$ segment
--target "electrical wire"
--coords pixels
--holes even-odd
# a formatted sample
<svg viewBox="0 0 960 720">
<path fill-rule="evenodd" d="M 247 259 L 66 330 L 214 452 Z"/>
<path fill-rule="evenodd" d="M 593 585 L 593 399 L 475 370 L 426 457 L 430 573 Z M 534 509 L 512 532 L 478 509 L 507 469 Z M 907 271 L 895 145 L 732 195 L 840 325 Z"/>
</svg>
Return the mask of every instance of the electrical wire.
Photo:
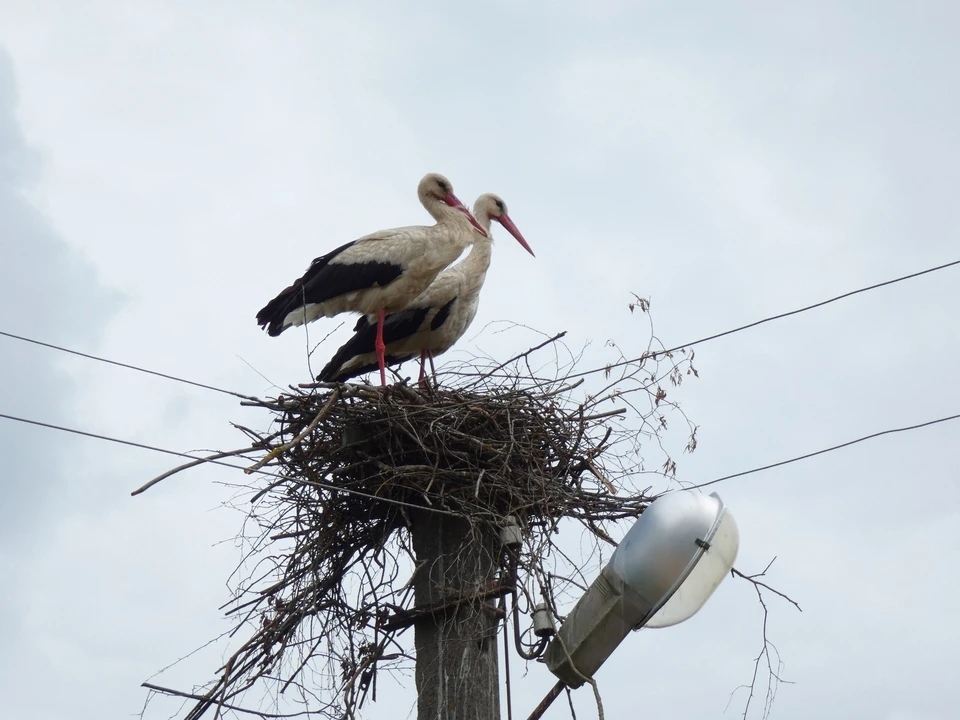
<svg viewBox="0 0 960 720">
<path fill-rule="evenodd" d="M 708 336 L 664 350 L 651 352 L 633 359 L 621 361 L 595 369 L 570 374 L 564 379 L 572 379 L 610 370 L 672 353 L 756 327 L 763 324 L 795 315 L 827 305 L 852 296 L 901 282 L 955 266 L 960 265 L 960 259 L 934 267 L 861 288 L 797 309 L 775 315 L 744 325 Z"/>
<path fill-rule="evenodd" d="M 829 299 L 791 311 L 768 317 L 761 320 L 641 357 L 590 370 L 569 375 L 568 379 L 580 377 L 641 361 L 646 358 L 668 354 L 764 324 L 824 306 L 846 298 L 958 265 L 958 260 L 847 292 Z M 247 400 L 256 400 L 256 398 L 230 390 L 68 348 L 0 330 L 1 336 L 170 380 Z M 11 415 L 0 413 L 1 418 L 138 448 L 237 469 L 245 469 L 241 466 L 219 460 L 197 458 L 191 455 L 158 447 Z M 797 457 L 719 478 L 692 487 L 700 488 L 731 479 L 778 467 L 843 448 L 884 435 L 917 429 L 960 418 L 959 414 L 914 425 L 890 429 Z M 317 483 L 319 487 L 346 492 L 403 505 L 410 504 L 383 498 L 344 488 Z M 261 474 L 277 478 L 281 476 L 258 469 Z M 432 509 L 436 512 L 451 514 L 441 510 Z"/>
<path fill-rule="evenodd" d="M 959 413 L 953 415 L 903 427 L 887 429 L 852 440 L 785 460 L 728 475 L 706 482 L 690 486 L 686 489 L 699 489 L 728 480 L 776 468 L 848 447 L 869 440 L 884 436 L 928 427 L 960 418 Z M 235 469 L 246 470 L 242 466 L 216 459 L 198 458 L 190 454 L 141 443 L 7 414 L 0 412 L 0 418 L 110 442 L 217 465 Z M 342 487 L 322 483 L 314 482 L 317 487 L 338 491 L 400 505 L 456 516 L 458 514 L 434 508 L 427 508 Z M 278 479 L 284 479 L 281 475 L 259 469 L 254 472 Z"/>
<path fill-rule="evenodd" d="M 960 413 L 945 417 L 909 426 L 889 429 L 871 434 L 833 446 L 760 467 L 724 476 L 704 483 L 692 485 L 689 489 L 703 488 L 720 482 L 771 469 L 789 464 L 844 448 L 881 436 L 923 428 L 953 420 L 960 419 Z"/>
<path fill-rule="evenodd" d="M 200 458 L 186 453 L 100 434 L 12 415 L 0 412 L 0 418 L 77 435 L 179 457 L 234 469 L 245 470 L 243 466 L 211 458 Z M 311 485 L 328 490 L 332 490 L 420 510 L 424 510 L 456 517 L 461 517 L 456 513 L 436 508 L 419 506 L 415 504 L 378 496 L 347 488 L 314 481 L 310 481 Z M 281 475 L 260 469 L 253 472 L 277 479 L 286 479 Z"/>
<path fill-rule="evenodd" d="M 247 400 L 256 400 L 256 398 L 215 386 L 164 373 L 134 365 L 75 350 L 27 337 L 0 330 L 0 336 L 9 338 L 85 358 L 163 378 Z"/>
<path fill-rule="evenodd" d="M 645 359 L 659 357 L 749 329 L 763 324 L 818 308 L 852 296 L 959 265 L 960 260 L 957 260 L 841 294 L 835 297 L 808 306 L 769 317 L 668 349 L 654 352 L 631 360 L 625 360 L 609 365 L 572 374 L 566 377 L 572 379 L 610 370 L 619 367 L 639 362 Z M 56 350 L 89 359 L 163 378 L 247 400 L 256 400 L 256 398 L 230 390 L 157 371 L 64 347 L 54 344 L 0 330 L 0 336 Z"/>
</svg>

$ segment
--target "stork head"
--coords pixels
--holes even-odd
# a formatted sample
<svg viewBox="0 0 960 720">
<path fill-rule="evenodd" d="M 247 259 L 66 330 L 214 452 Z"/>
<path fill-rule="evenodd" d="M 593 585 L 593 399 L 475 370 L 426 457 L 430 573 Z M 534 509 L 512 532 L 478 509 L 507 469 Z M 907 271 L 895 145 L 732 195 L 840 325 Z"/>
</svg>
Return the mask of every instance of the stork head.
<svg viewBox="0 0 960 720">
<path fill-rule="evenodd" d="M 435 218 L 439 220 L 445 206 L 455 209 L 463 213 L 477 232 L 486 237 L 487 233 L 461 201 L 456 196 L 453 191 L 452 185 L 446 177 L 437 173 L 428 173 L 420 182 L 418 189 L 418 195 L 422 203 Z"/>
<path fill-rule="evenodd" d="M 492 193 L 487 193 L 480 196 L 474 204 L 474 215 L 482 222 L 487 219 L 486 225 L 489 226 L 490 220 L 499 222 L 531 255 L 536 256 L 518 229 L 509 216 L 506 204 L 500 196 Z"/>
</svg>

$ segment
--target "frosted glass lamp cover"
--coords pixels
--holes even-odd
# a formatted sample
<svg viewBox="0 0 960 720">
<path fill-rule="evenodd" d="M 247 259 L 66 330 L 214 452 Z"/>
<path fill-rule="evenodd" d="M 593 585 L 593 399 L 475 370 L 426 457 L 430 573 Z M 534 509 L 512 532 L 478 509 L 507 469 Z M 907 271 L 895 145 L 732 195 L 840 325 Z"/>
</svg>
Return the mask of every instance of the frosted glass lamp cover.
<svg viewBox="0 0 960 720">
<path fill-rule="evenodd" d="M 737 554 L 739 539 L 736 523 L 717 494 L 707 495 L 692 491 L 682 491 L 661 496 L 645 510 L 626 534 L 609 561 L 568 615 L 543 656 L 548 669 L 570 688 L 578 687 L 598 670 L 630 632 L 645 626 L 664 627 L 684 621 L 700 609 L 729 571 Z"/>
<path fill-rule="evenodd" d="M 636 627 L 667 627 L 686 620 L 699 610 L 732 568 L 739 546 L 739 534 L 735 520 L 717 494 L 704 495 L 695 491 L 680 491 L 661 496 L 648 507 L 625 536 L 610 560 L 613 571 L 652 605 L 651 611 Z"/>
</svg>

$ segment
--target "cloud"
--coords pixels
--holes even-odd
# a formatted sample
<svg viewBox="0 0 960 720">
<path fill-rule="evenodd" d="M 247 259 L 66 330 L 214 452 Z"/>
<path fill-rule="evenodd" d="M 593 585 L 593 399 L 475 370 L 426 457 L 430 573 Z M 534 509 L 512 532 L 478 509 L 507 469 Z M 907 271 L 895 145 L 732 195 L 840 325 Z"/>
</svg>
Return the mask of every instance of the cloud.
<svg viewBox="0 0 960 720">
<path fill-rule="evenodd" d="M 607 337 L 639 351 L 646 345 L 645 319 L 626 311 L 630 290 L 652 297 L 657 333 L 671 345 L 950 259 L 956 247 L 958 163 L 956 8 L 875 3 L 868 15 L 827 3 L 682 7 L 674 3 L 510 4 L 419 10 L 383 3 L 340 11 L 295 2 L 266 14 L 254 4 L 144 4 L 121 10 L 106 2 L 54 15 L 22 5 L 9 29 L 24 97 L 17 119 L 9 61 L 0 61 L 0 238 L 9 261 L 0 266 L 0 327 L 245 392 L 263 392 L 267 384 L 235 357 L 240 355 L 281 386 L 306 378 L 302 334 L 267 340 L 253 324 L 252 313 L 319 253 L 376 228 L 423 221 L 412 190 L 425 170 L 446 172 L 465 201 L 486 190 L 501 192 L 538 257 L 526 258 L 509 238 L 498 244 L 472 337 L 489 321 L 510 318 L 550 332 L 566 329 L 572 348 L 590 341 L 589 359 L 608 357 Z M 139 710 L 139 680 L 222 630 L 217 610 L 237 554 L 210 545 L 235 533 L 237 516 L 206 511 L 222 502 L 225 471 L 201 468 L 132 500 L 125 494 L 175 460 L 3 423 L 2 575 L 15 589 L 0 601 L 18 626 L 3 655 L 3 692 L 19 715 L 101 717 Z M 773 604 L 771 624 L 794 685 L 781 690 L 777 716 L 908 717 L 948 717 L 952 707 L 943 646 L 957 635 L 949 606 L 960 579 L 937 555 L 956 523 L 955 429 L 943 424 L 727 483 L 718 488 L 742 527 L 741 570 L 759 570 L 776 554 L 772 581 L 802 602 L 804 614 Z M 957 412 L 955 269 L 703 345 L 697 353 L 700 376 L 673 393 L 700 428 L 698 453 L 678 458 L 684 480 L 709 479 L 893 426 Z M 255 426 L 262 421 L 230 398 L 0 340 L 1 409 L 179 449 L 239 445 L 228 419 Z M 609 715 L 635 713 L 637 686 L 649 716 L 714 717 L 753 668 L 760 614 L 749 589 L 728 580 L 690 625 L 630 638 L 600 679 Z M 514 708 L 531 708 L 552 683 L 537 665 L 524 678 L 513 663 Z M 516 335 L 485 333 L 476 344 L 506 358 Z M 217 658 L 177 674 L 170 685 L 206 680 Z M 373 707 L 371 717 L 394 717 L 392 696 Z M 575 699 L 587 718 L 593 711 L 589 692 Z M 50 683 L 69 692 L 57 707 Z M 315 340 L 336 323 L 316 324 Z M 123 305 L 103 285 L 123 291 Z"/>
<path fill-rule="evenodd" d="M 101 285 L 88 261 L 62 239 L 47 217 L 31 201 L 29 195 L 42 173 L 40 156 L 25 140 L 17 119 L 17 90 L 12 62 L 7 52 L 0 47 L 0 245 L 4 257 L 0 265 L 0 330 L 86 350 L 94 350 L 109 318 L 119 305 L 119 297 Z M 0 666 L 8 677 L 25 659 L 24 650 L 36 639 L 25 622 L 30 593 L 29 573 L 39 567 L 54 573 L 63 569 L 60 557 L 45 559 L 36 552 L 55 524 L 57 499 L 71 479 L 71 458 L 78 448 L 75 438 L 0 418 L 0 497 L 0 572 L 5 590 L 0 594 L 0 617 L 4 618 L 7 637 L 0 650 Z M 0 336 L 0 412 L 48 422 L 72 424 L 76 421 L 65 405 L 79 390 L 55 352 Z"/>
<path fill-rule="evenodd" d="M 111 313 L 118 307 L 118 296 L 100 284 L 90 263 L 60 237 L 48 218 L 29 200 L 29 192 L 41 175 L 40 155 L 27 144 L 16 118 L 17 94 L 12 61 L 7 52 L 0 47 L 0 238 L 4 259 L 0 266 L 0 284 L 4 300 L 0 305 L 0 330 L 86 350 L 95 348 Z M 62 481 L 62 465 L 73 443 L 70 439 L 4 420 L 0 440 L 0 456 L 5 458 L 0 487 L 5 500 L 0 506 L 0 535 L 23 542 L 42 515 L 45 502 Z M 76 388 L 62 369 L 61 358 L 51 351 L 0 337 L 0 378 L 0 412 L 51 422 L 65 419 L 62 404 Z"/>
</svg>

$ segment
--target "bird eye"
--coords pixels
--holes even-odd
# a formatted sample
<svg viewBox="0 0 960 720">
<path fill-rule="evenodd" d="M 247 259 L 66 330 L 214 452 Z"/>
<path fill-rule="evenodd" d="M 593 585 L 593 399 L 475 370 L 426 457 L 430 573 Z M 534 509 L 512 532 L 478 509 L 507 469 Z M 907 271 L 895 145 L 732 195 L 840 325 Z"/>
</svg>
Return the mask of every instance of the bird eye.
<svg viewBox="0 0 960 720">
<path fill-rule="evenodd" d="M 503 201 L 498 199 L 498 200 L 494 201 L 498 209 L 499 209 L 502 213 L 505 209 Z"/>
<path fill-rule="evenodd" d="M 442 181 L 438 181 L 438 185 L 441 191 L 445 193 L 449 193 L 450 192 L 448 187 L 446 183 Z"/>
</svg>

